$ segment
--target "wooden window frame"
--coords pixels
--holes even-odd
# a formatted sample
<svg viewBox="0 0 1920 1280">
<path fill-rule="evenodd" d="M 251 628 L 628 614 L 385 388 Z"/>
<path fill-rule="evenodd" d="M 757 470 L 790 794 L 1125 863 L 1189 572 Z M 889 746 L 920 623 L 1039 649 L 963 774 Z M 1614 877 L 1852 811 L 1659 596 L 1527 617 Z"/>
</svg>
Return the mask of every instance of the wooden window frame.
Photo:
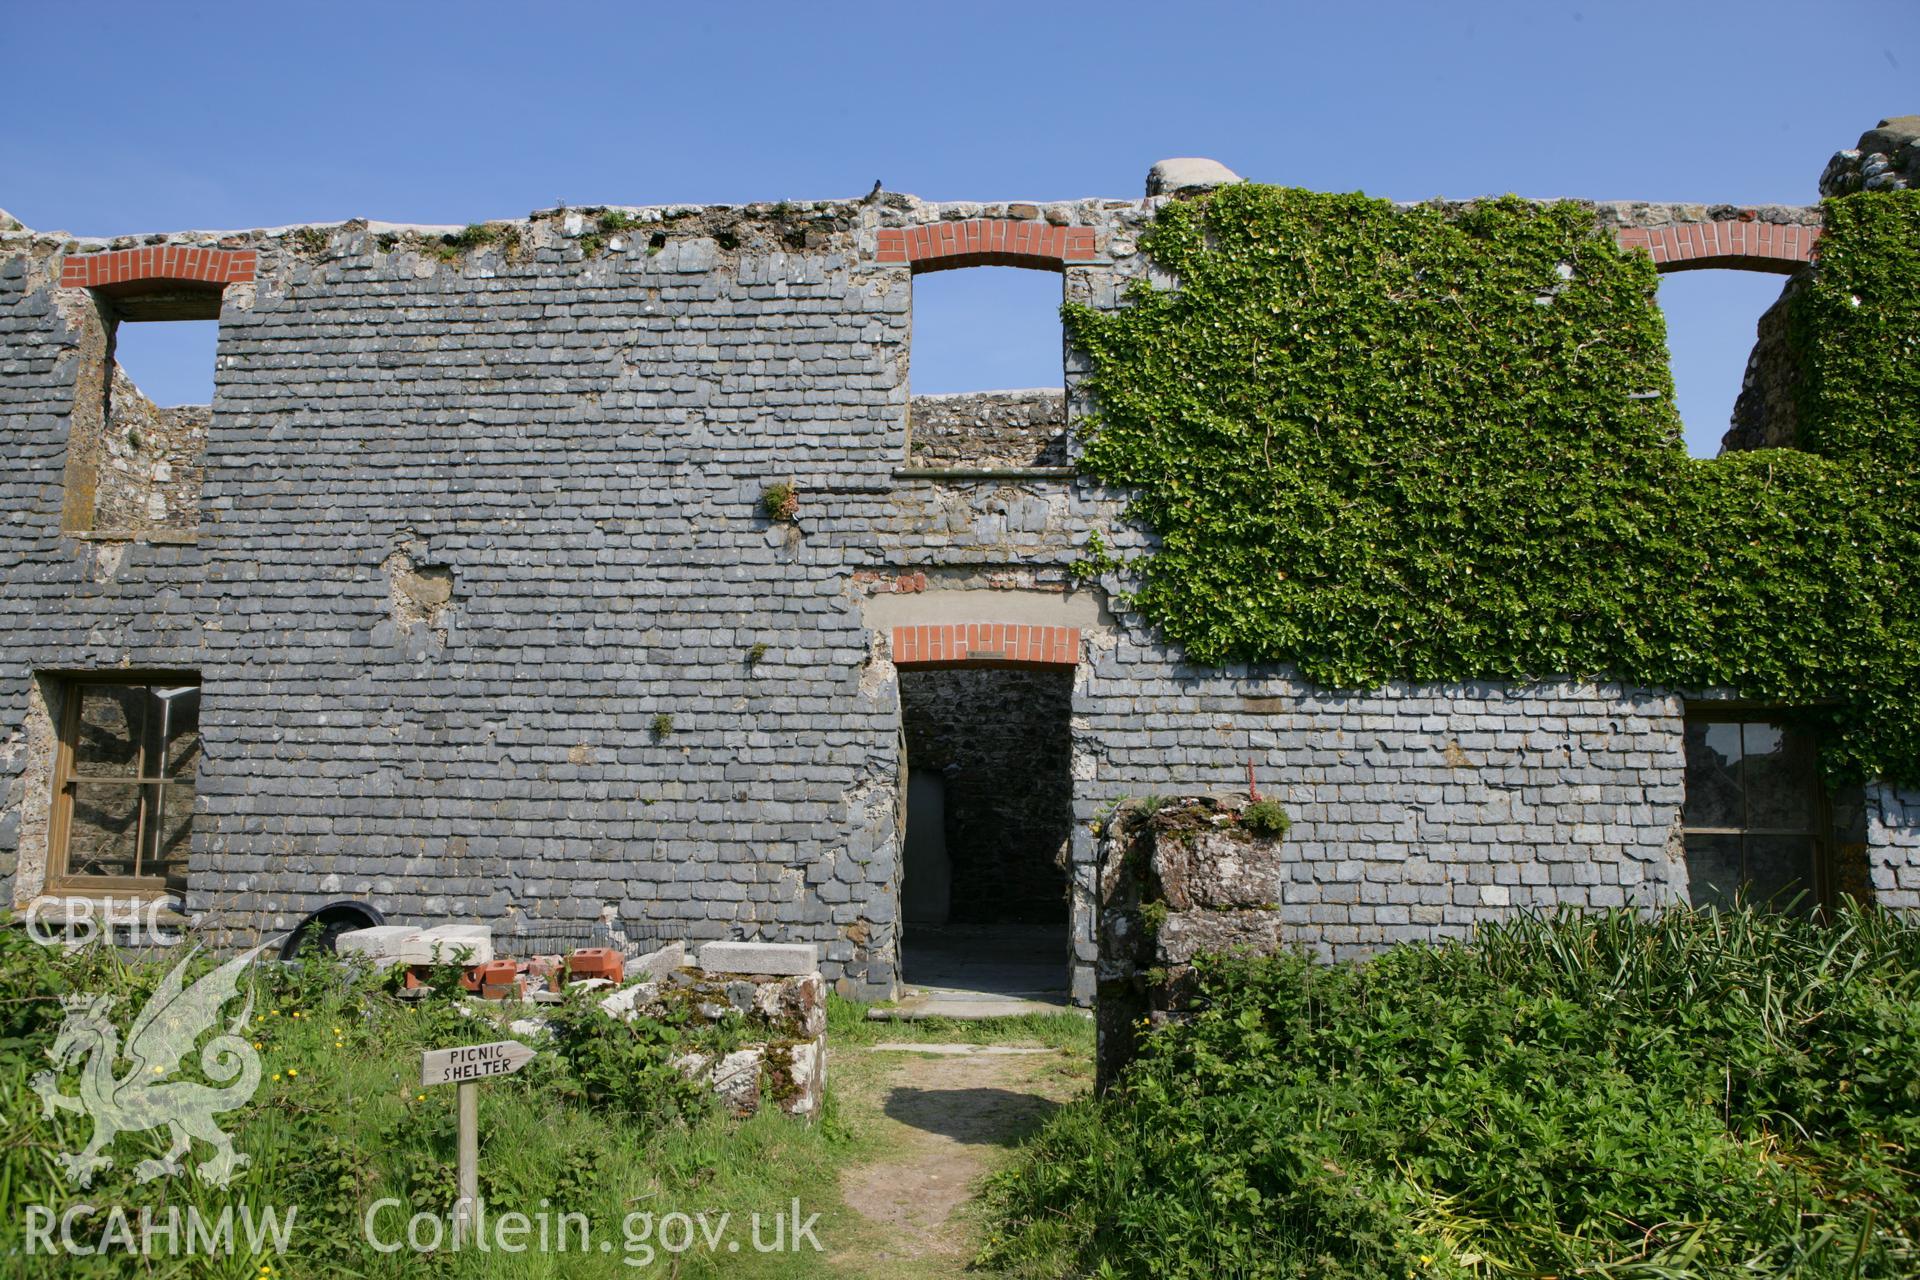
<svg viewBox="0 0 1920 1280">
<path fill-rule="evenodd" d="M 1691 835 L 1753 837 L 1760 836 L 1808 837 L 1812 843 L 1811 877 L 1809 887 L 1810 906 L 1816 914 L 1823 914 L 1833 907 L 1837 877 L 1835 866 L 1836 855 L 1831 796 L 1823 783 L 1817 763 L 1810 773 L 1810 829 L 1747 827 L 1705 827 L 1688 825 L 1685 820 L 1686 800 L 1683 786 L 1681 830 L 1682 840 Z M 1817 752 L 1818 739 L 1811 729 L 1798 722 L 1799 717 L 1792 708 L 1744 703 L 1716 703 L 1685 708 L 1683 731 L 1683 754 L 1685 730 L 1697 724 L 1768 724 L 1790 728 L 1814 737 Z"/>
<path fill-rule="evenodd" d="M 77 875 L 68 870 L 69 839 L 75 793 L 73 755 L 78 736 L 83 692 L 88 685 L 150 686 L 158 684 L 202 686 L 197 672 L 128 669 L 48 674 L 61 693 L 56 726 L 56 745 L 47 833 L 46 870 L 43 893 L 76 896 L 108 893 L 146 898 L 176 898 L 181 893 L 162 876 Z M 126 778 L 94 778 L 94 782 L 158 787 L 154 809 L 160 808 L 169 779 L 145 775 L 145 734 L 139 746 L 139 768 Z M 135 837 L 136 860 L 145 843 L 148 803 L 141 799 Z"/>
</svg>

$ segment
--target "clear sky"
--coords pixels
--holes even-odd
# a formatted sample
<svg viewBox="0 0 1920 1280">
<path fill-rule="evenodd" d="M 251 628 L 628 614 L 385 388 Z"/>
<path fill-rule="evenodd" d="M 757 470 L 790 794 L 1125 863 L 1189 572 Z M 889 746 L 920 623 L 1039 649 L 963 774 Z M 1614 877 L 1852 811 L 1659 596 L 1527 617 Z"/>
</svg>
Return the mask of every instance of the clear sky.
<svg viewBox="0 0 1920 1280">
<path fill-rule="evenodd" d="M 1154 159 L 1211 155 L 1253 180 L 1406 199 L 1498 193 L 1725 202 L 1811 202 L 1825 160 L 1885 115 L 1920 112 L 1920 0 L 1756 0 L 1704 5 L 1571 0 L 1244 4 L 704 4 L 96 4 L 84 8 L 0 0 L 8 69 L 1 80 L 0 205 L 32 227 L 100 234 L 346 219 L 466 224 L 557 204 L 716 202 L 862 196 L 875 182 L 933 199 L 1136 196 Z M 1057 278 L 995 270 L 922 278 L 913 379 L 916 391 L 1058 383 Z M 1697 451 L 1723 431 L 1758 314 L 1778 291 L 1777 278 L 1702 271 L 1663 286 L 1689 438 Z M 205 358 L 161 347 L 131 371 L 164 404 L 205 386 Z"/>
</svg>

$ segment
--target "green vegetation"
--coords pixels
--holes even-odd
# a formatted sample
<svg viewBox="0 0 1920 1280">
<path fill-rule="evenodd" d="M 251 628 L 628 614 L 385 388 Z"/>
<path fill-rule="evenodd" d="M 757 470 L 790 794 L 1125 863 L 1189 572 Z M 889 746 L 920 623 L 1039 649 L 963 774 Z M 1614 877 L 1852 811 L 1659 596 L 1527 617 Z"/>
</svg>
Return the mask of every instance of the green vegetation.
<svg viewBox="0 0 1920 1280">
<path fill-rule="evenodd" d="M 777 523 L 790 523 L 794 521 L 799 503 L 798 488 L 791 480 L 768 484 L 761 492 L 761 509 L 768 519 Z"/>
<path fill-rule="evenodd" d="M 1197 662 L 1287 662 L 1321 685 L 1368 688 L 1384 681 L 1593 676 L 1680 687 L 1729 686 L 1750 697 L 1804 707 L 1827 728 L 1827 762 L 1835 774 L 1920 782 L 1920 452 L 1920 192 L 1863 193 L 1828 202 L 1820 266 L 1789 309 L 1789 344 L 1800 366 L 1799 448 L 1692 461 L 1681 448 L 1651 261 L 1619 249 L 1585 206 L 1501 199 L 1462 207 L 1397 209 L 1385 201 L 1242 184 L 1163 207 L 1141 244 L 1177 289 L 1136 286 L 1123 310 L 1063 309 L 1100 410 L 1089 424 L 1083 465 L 1094 477 L 1131 489 L 1131 510 L 1159 539 L 1137 562 L 1136 605 Z M 1093 539 L 1085 571 L 1114 568 L 1113 552 Z"/>
<path fill-rule="evenodd" d="M 113 994 L 113 1021 L 124 1030 L 180 954 L 132 964 L 99 947 L 68 955 L 30 943 L 19 928 L 0 926 L 0 1104 L 10 1123 L 0 1146 L 0 1254 L 10 1256 L 9 1277 L 130 1276 L 261 1280 L 261 1276 L 395 1278 L 423 1273 L 461 1277 L 822 1276 L 835 1274 L 826 1253 L 759 1254 L 747 1247 L 747 1215 L 788 1210 L 793 1200 L 826 1214 L 816 1234 L 831 1245 L 839 1207 L 831 1191 L 840 1166 L 863 1149 L 841 1122 L 831 1098 L 823 1118 L 810 1126 L 771 1109 L 748 1121 L 732 1120 L 668 1064 L 679 1051 L 721 1048 L 728 1032 L 647 1019 L 616 1023 L 581 1002 L 552 1010 L 555 1039 L 520 1074 L 480 1084 L 481 1187 L 490 1215 L 578 1212 L 612 1252 L 453 1253 L 378 1252 L 362 1236 L 366 1212 L 383 1196 L 405 1202 L 375 1219 L 382 1240 L 404 1237 L 408 1215 L 428 1211 L 444 1220 L 454 1200 L 455 1089 L 419 1087 L 421 1050 L 510 1038 L 505 1019 L 524 1015 L 519 1007 L 472 1016 L 472 1003 L 440 996 L 403 1002 L 380 975 L 326 957 L 289 968 L 265 960 L 255 967 L 250 1034 L 262 1058 L 261 1082 L 249 1105 L 216 1118 L 252 1162 L 221 1190 L 183 1173 L 139 1184 L 134 1165 L 166 1148 L 166 1133 L 121 1134 L 110 1152 L 117 1161 L 84 1189 L 71 1185 L 55 1162 L 58 1153 L 81 1150 L 92 1120 L 65 1112 L 47 1116 L 31 1084 L 63 1022 L 61 996 L 76 992 Z M 124 1206 L 129 1215 L 193 1207 L 210 1216 L 242 1204 L 297 1209 L 287 1253 L 241 1249 L 229 1257 L 70 1257 L 23 1253 L 26 1207 Z M 628 1214 L 734 1213 L 730 1236 L 743 1242 L 738 1252 L 656 1253 L 650 1270 L 625 1265 Z M 83 1218 L 76 1239 L 98 1242 L 105 1219 Z M 197 1053 L 182 1062 L 180 1078 L 198 1076 Z M 206 1159 L 212 1149 L 197 1143 L 188 1164 Z"/>
<path fill-rule="evenodd" d="M 330 246 L 330 229 L 316 226 L 305 226 L 294 229 L 288 239 L 298 254 L 309 259 L 318 259 L 324 256 Z"/>
<path fill-rule="evenodd" d="M 675 729 L 674 717 L 669 713 L 662 712 L 655 714 L 650 723 L 650 731 L 654 739 L 663 740 L 671 736 Z"/>
<path fill-rule="evenodd" d="M 1268 838 L 1283 837 L 1291 828 L 1291 819 L 1279 802 L 1267 798 L 1250 802 L 1239 814 L 1239 821 L 1242 826 L 1256 835 Z"/>
<path fill-rule="evenodd" d="M 510 223 L 469 224 L 462 231 L 441 236 L 438 241 L 428 247 L 443 263 L 456 261 L 471 251 L 488 246 L 498 246 L 509 261 L 517 260 L 521 245 L 521 235 L 518 227 Z"/>
<path fill-rule="evenodd" d="M 1830 926 L 1757 911 L 1574 914 L 1486 927 L 1470 944 L 1398 946 L 1369 963 L 1328 965 L 1299 954 L 1206 961 L 1195 1016 L 1157 1031 L 1108 1097 L 1067 1106 L 989 1190 L 995 1224 L 983 1261 L 1034 1276 L 1425 1278 L 1574 1275 L 1659 1278 L 1722 1276 L 1897 1277 L 1920 1269 L 1920 928 L 1847 907 Z"/>
<path fill-rule="evenodd" d="M 581 235 L 577 242 L 584 256 L 589 258 L 597 256 L 606 246 L 611 235 L 640 226 L 640 220 L 626 210 L 608 209 L 600 212 L 595 219 L 594 229 Z"/>
</svg>

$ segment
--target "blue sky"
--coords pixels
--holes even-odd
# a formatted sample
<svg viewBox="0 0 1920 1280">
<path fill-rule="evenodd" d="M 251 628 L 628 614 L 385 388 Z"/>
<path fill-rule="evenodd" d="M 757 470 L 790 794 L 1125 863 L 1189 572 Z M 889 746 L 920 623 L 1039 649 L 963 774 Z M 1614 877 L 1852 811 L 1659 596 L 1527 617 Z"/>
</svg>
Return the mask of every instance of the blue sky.
<svg viewBox="0 0 1920 1280">
<path fill-rule="evenodd" d="M 858 196 L 875 182 L 930 198 L 1135 196 L 1155 158 L 1207 154 L 1260 181 L 1408 199 L 1497 193 L 1732 202 L 1811 201 L 1825 159 L 1885 115 L 1920 111 L 1920 0 L 1752 0 L 1716 5 L 1547 0 L 1525 3 L 919 5 L 500 5 L 94 5 L 83 11 L 8 0 L 0 204 L 32 227 L 98 234 L 355 218 L 465 224 L 556 204 L 711 202 Z M 923 278 L 917 314 L 916 391 L 1058 382 L 1057 278 L 994 270 Z M 1779 287 L 1777 278 L 1703 271 L 1663 286 L 1690 439 L 1718 440 L 1757 318 Z M 205 386 L 208 360 L 189 345 L 140 353 L 134 376 L 164 403 Z"/>
</svg>

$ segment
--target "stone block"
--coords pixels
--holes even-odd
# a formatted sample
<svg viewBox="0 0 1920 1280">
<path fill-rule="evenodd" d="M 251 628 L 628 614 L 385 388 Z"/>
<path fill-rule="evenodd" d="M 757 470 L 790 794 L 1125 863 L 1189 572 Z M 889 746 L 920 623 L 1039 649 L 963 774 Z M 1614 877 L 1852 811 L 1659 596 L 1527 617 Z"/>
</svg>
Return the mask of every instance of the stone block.
<svg viewBox="0 0 1920 1280">
<path fill-rule="evenodd" d="M 1258 838 L 1238 828 L 1223 826 L 1209 829 L 1156 832 L 1153 865 L 1169 907 L 1178 912 L 1196 908 L 1223 909 L 1261 907 L 1278 902 L 1284 877 L 1281 841 Z"/>
<path fill-rule="evenodd" d="M 662 947 L 629 960 L 626 965 L 626 975 L 629 979 L 640 978 L 658 980 L 687 963 L 684 943 L 676 940 Z"/>
<path fill-rule="evenodd" d="M 711 942 L 701 946 L 697 952 L 699 967 L 709 973 L 726 973 L 795 976 L 817 973 L 818 969 L 817 946 L 809 943 Z"/>
<path fill-rule="evenodd" d="M 1188 964 L 1198 954 L 1244 948 L 1267 953 L 1275 949 L 1278 938 L 1277 913 L 1268 911 L 1241 911 L 1229 912 L 1196 910 L 1168 915 L 1156 939 L 1156 951 L 1161 963 L 1173 965 Z"/>
<path fill-rule="evenodd" d="M 420 931 L 413 926 L 381 925 L 352 931 L 339 935 L 335 944 L 338 953 L 352 955 L 362 955 L 379 967 L 400 963 L 412 963 L 410 953 Z"/>
<path fill-rule="evenodd" d="M 494 959 L 491 932 L 485 925 L 450 925 L 424 929 L 413 926 L 388 925 L 359 930 L 340 935 L 335 947 L 341 952 L 364 955 L 379 965 L 400 964 L 482 964 Z"/>
<path fill-rule="evenodd" d="M 408 957 L 411 963 L 445 963 L 478 964 L 494 959 L 491 929 L 484 925 L 441 925 L 421 931 L 417 940 L 419 958 Z"/>
</svg>

